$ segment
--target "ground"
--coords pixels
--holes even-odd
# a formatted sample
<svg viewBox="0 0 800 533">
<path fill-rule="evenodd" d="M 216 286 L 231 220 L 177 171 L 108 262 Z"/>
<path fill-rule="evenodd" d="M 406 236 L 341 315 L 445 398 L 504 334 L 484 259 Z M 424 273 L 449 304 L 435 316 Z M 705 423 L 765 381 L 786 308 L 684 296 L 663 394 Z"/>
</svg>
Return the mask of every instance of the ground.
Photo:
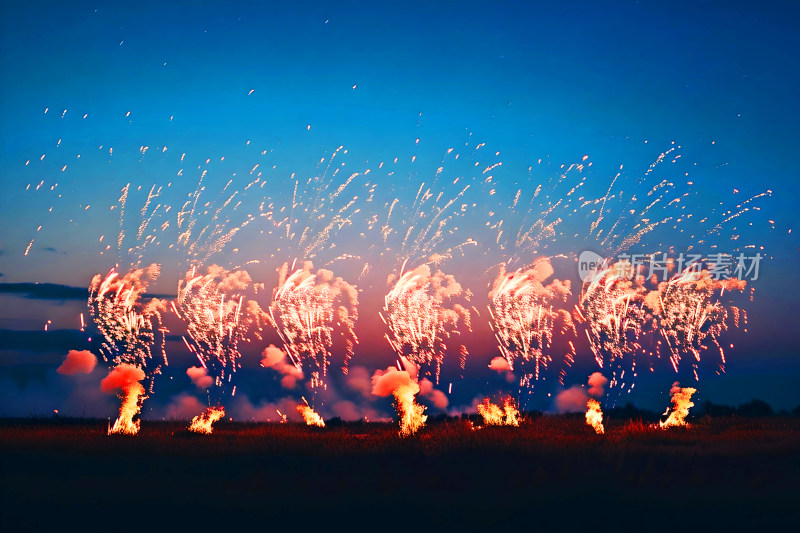
<svg viewBox="0 0 800 533">
<path fill-rule="evenodd" d="M 520 427 L 473 428 L 468 420 L 452 419 L 433 422 L 411 438 L 400 438 L 394 425 L 374 423 L 336 424 L 321 429 L 292 424 L 219 423 L 211 436 L 187 433 L 184 422 L 143 422 L 139 436 L 106 436 L 107 421 L 43 419 L 0 419 L 1 529 L 38 531 L 47 526 L 96 529 L 182 530 L 213 527 L 303 530 L 344 525 L 356 531 L 432 530 L 495 530 L 506 527 L 613 530 L 672 530 L 702 527 L 738 529 L 784 525 L 800 518 L 797 501 L 800 466 L 800 418 L 699 418 L 690 427 L 661 430 L 641 421 L 607 420 L 605 435 L 595 435 L 581 417 L 547 416 L 526 418 Z"/>
</svg>

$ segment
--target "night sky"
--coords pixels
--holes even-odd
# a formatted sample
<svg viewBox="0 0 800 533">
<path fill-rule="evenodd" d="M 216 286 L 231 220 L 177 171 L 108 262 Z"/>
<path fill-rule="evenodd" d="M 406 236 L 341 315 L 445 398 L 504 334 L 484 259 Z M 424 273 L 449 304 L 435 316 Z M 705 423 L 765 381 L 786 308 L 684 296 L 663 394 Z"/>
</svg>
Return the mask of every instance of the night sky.
<svg viewBox="0 0 800 533">
<path fill-rule="evenodd" d="M 737 405 L 758 397 L 780 410 L 800 405 L 796 270 L 798 260 L 796 147 L 800 138 L 800 43 L 794 27 L 800 8 L 787 2 L 535 2 L 303 2 L 164 2 L 3 2 L 0 11 L 0 183 L 0 415 L 115 416 L 119 401 L 98 388 L 109 367 L 101 361 L 90 375 L 65 376 L 55 372 L 69 349 L 96 349 L 92 326 L 79 331 L 89 283 L 94 274 L 160 262 L 163 274 L 149 292 L 168 297 L 197 256 L 178 243 L 176 212 L 202 186 L 198 228 L 214 223 L 230 229 L 252 220 L 203 263 L 245 268 L 266 289 L 257 295 L 265 308 L 283 262 L 312 260 L 359 287 L 358 345 L 352 363 L 362 378 L 396 363 L 379 316 L 388 274 L 424 263 L 434 254 L 446 257 L 438 266 L 472 292 L 473 328 L 451 342 L 439 389 L 452 391 L 444 411 L 429 404 L 430 413 L 468 411 L 476 398 L 518 389 L 486 366 L 499 352 L 488 324 L 487 293 L 501 261 L 516 269 L 548 255 L 559 278 L 572 280 L 571 310 L 581 289 L 575 259 L 583 249 L 613 255 L 623 237 L 634 231 L 654 185 L 669 181 L 664 199 L 649 212 L 653 220 L 669 219 L 632 246 L 628 252 L 763 253 L 758 279 L 730 301 L 748 312 L 747 332 L 732 327 L 722 336 L 727 358 L 726 373 L 717 374 L 718 353 L 712 348 L 703 353 L 695 400 Z M 236 397 L 224 399 L 233 418 L 265 420 L 309 392 L 302 383 L 290 391 L 280 387 L 280 373 L 259 366 L 259 352 L 279 338 L 268 330 L 263 341 L 244 344 Z M 196 361 L 183 344 L 181 322 L 169 315 L 168 364 L 143 408 L 145 418 L 178 416 L 207 400 L 185 374 Z M 661 359 L 639 373 L 634 391 L 613 396 L 615 401 L 663 411 L 673 382 L 694 383 L 693 376 Z M 322 415 L 380 418 L 392 412 L 389 399 L 370 397 L 351 381 L 334 371 Z M 333 232 L 324 244 L 309 252 L 299 242 L 299 232 L 325 226 L 314 206 L 321 190 L 303 185 L 315 176 L 334 190 L 358 173 L 326 213 L 352 202 L 350 223 Z M 579 324 L 575 360 L 562 387 L 551 377 L 537 388 L 527 407 L 553 411 L 555 395 L 599 370 Z M 546 220 L 562 219 L 553 235 L 535 247 L 515 245 L 514 234 L 560 200 Z M 426 247 L 402 246 L 405 230 L 425 226 L 439 207 L 459 196 L 443 213 L 444 235 Z M 602 227 L 622 237 L 607 243 L 589 228 L 598 213 L 580 204 L 606 196 L 616 175 Z M 262 213 L 294 205 L 297 233 L 293 239 Z M 419 210 L 414 200 L 422 183 L 434 194 Z M 464 371 L 457 365 L 459 344 L 470 350 Z M 129 183 L 124 217 L 117 200 Z M 392 231 L 385 240 L 380 231 L 387 219 Z M 136 232 L 156 208 L 141 237 Z M 557 338 L 557 360 L 567 339 Z"/>
</svg>

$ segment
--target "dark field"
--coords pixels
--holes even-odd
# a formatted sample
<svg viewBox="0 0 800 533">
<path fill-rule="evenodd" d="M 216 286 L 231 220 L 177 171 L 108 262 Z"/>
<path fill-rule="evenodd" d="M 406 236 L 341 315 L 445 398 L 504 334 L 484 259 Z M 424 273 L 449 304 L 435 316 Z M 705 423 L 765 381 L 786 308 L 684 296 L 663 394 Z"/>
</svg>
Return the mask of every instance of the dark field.
<svg viewBox="0 0 800 533">
<path fill-rule="evenodd" d="M 452 529 L 493 531 L 502 526 L 521 525 L 520 532 L 552 527 L 569 530 L 578 526 L 604 530 L 672 530 L 701 527 L 738 529 L 789 525 L 800 517 L 800 418 L 700 418 L 690 428 L 654 429 L 638 421 L 607 421 L 605 436 L 596 436 L 581 418 L 547 416 L 525 421 L 520 428 L 487 428 L 475 432 L 461 419 L 431 423 L 413 438 L 398 439 L 395 427 L 387 424 L 343 424 L 322 429 L 290 424 L 217 423 L 211 436 L 188 434 L 183 423 L 144 421 L 138 437 L 106 436 L 106 421 L 0 419 L 1 524 L 4 531 L 36 531 L 45 526 L 74 526 L 104 530 L 147 530 L 253 526 L 254 530 L 304 530 L 343 524 L 357 531 Z"/>
</svg>

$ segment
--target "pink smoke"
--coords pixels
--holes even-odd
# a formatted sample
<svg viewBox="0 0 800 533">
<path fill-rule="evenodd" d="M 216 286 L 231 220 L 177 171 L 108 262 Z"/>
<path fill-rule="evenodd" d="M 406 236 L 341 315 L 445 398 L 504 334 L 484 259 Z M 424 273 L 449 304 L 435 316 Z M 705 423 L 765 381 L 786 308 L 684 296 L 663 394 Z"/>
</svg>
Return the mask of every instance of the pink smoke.
<svg viewBox="0 0 800 533">
<path fill-rule="evenodd" d="M 186 373 L 196 387 L 202 390 L 210 388 L 214 381 L 212 377 L 208 375 L 206 368 L 193 366 L 187 369 Z"/>
<path fill-rule="evenodd" d="M 434 388 L 433 382 L 425 378 L 419 381 L 420 395 L 430 400 L 434 406 L 442 410 L 447 408 L 449 404 L 449 401 L 445 393 Z"/>
<path fill-rule="evenodd" d="M 57 368 L 57 372 L 64 375 L 89 374 L 93 371 L 97 363 L 97 358 L 94 354 L 87 350 L 69 350 L 62 364 Z"/>
<path fill-rule="evenodd" d="M 282 388 L 291 389 L 295 387 L 298 380 L 303 380 L 303 372 L 289 362 L 284 351 L 274 345 L 271 344 L 263 350 L 262 355 L 261 365 L 266 368 L 271 368 L 283 375 L 281 382 Z"/>
<path fill-rule="evenodd" d="M 500 373 L 512 370 L 508 362 L 505 358 L 499 356 L 492 359 L 489 365 L 488 365 L 490 369 Z"/>
<path fill-rule="evenodd" d="M 139 382 L 145 378 L 145 374 L 143 370 L 137 366 L 125 363 L 121 363 L 111 370 L 109 374 L 101 382 L 101 390 L 106 393 L 110 393 L 118 389 L 125 391 L 132 385 Z"/>
<path fill-rule="evenodd" d="M 595 372 L 591 374 L 588 380 L 588 384 L 590 387 L 588 391 L 588 394 L 593 397 L 597 398 L 601 397 L 604 393 L 604 387 L 608 380 L 599 372 Z"/>
<path fill-rule="evenodd" d="M 560 413 L 575 412 L 584 412 L 589 398 L 584 388 L 578 385 L 575 385 L 561 392 L 556 396 L 555 403 L 556 410 Z"/>
</svg>

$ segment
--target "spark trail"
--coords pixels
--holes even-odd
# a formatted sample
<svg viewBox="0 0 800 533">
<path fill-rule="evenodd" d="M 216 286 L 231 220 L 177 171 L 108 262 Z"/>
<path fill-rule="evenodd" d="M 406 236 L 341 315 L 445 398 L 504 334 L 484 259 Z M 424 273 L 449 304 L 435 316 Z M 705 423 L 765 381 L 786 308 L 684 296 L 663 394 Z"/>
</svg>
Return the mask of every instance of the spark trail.
<svg viewBox="0 0 800 533">
<path fill-rule="evenodd" d="M 541 371 L 546 370 L 552 362 L 552 356 L 549 352 L 557 320 L 562 320 L 561 334 L 575 333 L 575 327 L 568 311 L 556 307 L 557 302 L 565 302 L 570 292 L 570 281 L 553 280 L 547 287 L 543 284 L 554 272 L 549 260 L 545 259 L 536 262 L 531 269 L 507 273 L 502 267 L 489 293 L 490 303 L 490 323 L 502 355 L 508 363 L 509 371 L 525 363 L 533 364 L 533 372 L 523 372 L 520 382 L 520 386 L 532 386 L 532 382 L 539 379 Z M 574 345 L 570 342 L 570 350 L 565 359 L 568 363 L 574 358 Z"/>
<path fill-rule="evenodd" d="M 586 335 L 597 363 L 602 369 L 606 365 L 612 371 L 611 387 L 623 387 L 626 370 L 623 366 L 626 358 L 629 359 L 631 379 L 636 376 L 636 366 L 635 353 L 643 348 L 639 342 L 645 318 L 645 312 L 642 305 L 645 289 L 636 282 L 632 265 L 626 261 L 619 261 L 609 266 L 604 264 L 595 272 L 591 280 L 585 283 L 575 310 L 579 320 L 587 325 Z"/>
<path fill-rule="evenodd" d="M 335 277 L 332 271 L 324 269 L 314 270 L 313 264 L 309 260 L 299 269 L 295 269 L 290 273 L 289 264 L 285 263 L 279 270 L 279 281 L 269 308 L 268 319 L 280 335 L 288 356 L 297 369 L 311 376 L 310 384 L 314 391 L 327 388 L 328 369 L 331 362 L 335 325 L 339 328 L 345 343 L 342 371 L 346 374 L 358 339 L 354 328 L 358 315 L 358 294 L 356 288 L 339 277 Z"/>
<path fill-rule="evenodd" d="M 161 313 L 166 307 L 165 302 L 156 298 L 142 298 L 149 283 L 156 280 L 160 272 L 160 265 L 153 264 L 146 268 L 133 270 L 122 277 L 113 269 L 104 279 L 100 274 L 94 276 L 89 289 L 88 307 L 94 323 L 102 336 L 100 351 L 103 358 L 113 369 L 104 381 L 103 390 L 107 392 L 118 389 L 122 391 L 122 405 L 119 417 L 109 432 L 114 433 L 136 434 L 140 423 L 132 420 L 139 412 L 146 397 L 146 388 L 139 382 L 147 378 L 149 382 L 148 390 L 152 394 L 154 376 L 160 373 L 161 364 L 167 363 L 164 341 L 166 330 L 161 324 Z M 152 352 L 157 332 L 161 335 L 161 359 L 154 358 Z"/>
<path fill-rule="evenodd" d="M 432 274 L 429 266 L 425 264 L 402 274 L 392 285 L 393 276 L 388 277 L 391 288 L 385 297 L 384 313 L 380 316 L 389 328 L 386 338 L 399 357 L 405 357 L 418 365 L 433 366 L 437 385 L 447 348 L 446 342 L 457 330 L 459 323 L 463 323 L 467 331 L 471 330 L 470 310 L 455 302 L 449 308 L 446 304 L 450 300 L 463 294 L 467 300 L 471 295 L 470 291 L 465 291 L 452 275 L 446 275 L 438 270 Z M 461 368 L 465 365 L 466 349 L 462 347 Z"/>
<path fill-rule="evenodd" d="M 720 343 L 720 336 L 726 331 L 729 313 L 733 314 L 735 326 L 739 325 L 740 319 L 746 322 L 747 318 L 746 312 L 734 306 L 727 307 L 720 301 L 726 290 L 731 291 L 743 291 L 747 281 L 733 278 L 727 279 L 714 279 L 710 271 L 689 267 L 666 282 L 659 283 L 657 289 L 648 293 L 644 301 L 646 307 L 653 311 L 658 325 L 658 332 L 669 350 L 671 365 L 677 374 L 684 355 L 688 355 L 695 379 L 698 380 L 697 365 L 701 359 L 701 354 L 712 345 L 717 347 L 720 357 L 720 369 L 724 371 L 724 366 L 726 362 L 724 350 Z"/>
<path fill-rule="evenodd" d="M 197 274 L 194 268 L 187 272 L 184 280 L 179 281 L 177 307 L 173 306 L 173 311 L 186 323 L 186 330 L 191 342 L 183 340 L 214 381 L 213 391 L 215 404 L 221 402 L 225 388 L 231 384 L 232 376 L 240 366 L 239 360 L 240 356 L 239 344 L 244 338 L 249 323 L 243 292 L 252 283 L 249 274 L 244 271 L 229 271 L 216 265 L 210 265 L 205 275 Z M 235 385 L 231 393 L 235 393 Z"/>
</svg>

